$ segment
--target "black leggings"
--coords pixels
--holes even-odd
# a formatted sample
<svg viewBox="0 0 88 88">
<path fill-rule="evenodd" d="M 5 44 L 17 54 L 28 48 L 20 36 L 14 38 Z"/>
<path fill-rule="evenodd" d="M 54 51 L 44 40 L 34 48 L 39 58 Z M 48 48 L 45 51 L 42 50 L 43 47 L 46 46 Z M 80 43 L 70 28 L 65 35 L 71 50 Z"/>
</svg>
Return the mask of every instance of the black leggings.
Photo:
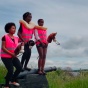
<svg viewBox="0 0 88 88">
<path fill-rule="evenodd" d="M 22 68 L 24 64 L 24 68 L 26 68 L 28 63 L 31 56 L 31 48 L 30 50 L 28 45 L 26 45 L 24 47 L 24 51 L 26 52 L 24 52 L 21 60 Z"/>
<path fill-rule="evenodd" d="M 8 72 L 7 73 L 5 78 L 6 79 L 6 84 L 4 85 L 9 86 L 9 81 L 12 81 L 13 82 L 16 81 L 17 76 L 19 75 L 20 71 L 22 70 L 22 66 L 18 58 L 13 58 L 13 59 L 12 58 L 1 58 Z M 15 72 L 14 72 L 14 67 L 16 68 Z M 14 72 L 14 75 L 13 72 Z M 13 67 L 13 66 L 15 66 Z"/>
</svg>

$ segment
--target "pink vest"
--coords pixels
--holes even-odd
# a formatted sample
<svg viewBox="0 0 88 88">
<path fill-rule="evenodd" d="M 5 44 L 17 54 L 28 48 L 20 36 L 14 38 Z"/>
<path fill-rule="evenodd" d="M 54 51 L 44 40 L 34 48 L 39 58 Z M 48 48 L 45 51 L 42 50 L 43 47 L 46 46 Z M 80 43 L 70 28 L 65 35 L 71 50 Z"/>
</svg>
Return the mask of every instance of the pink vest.
<svg viewBox="0 0 88 88">
<path fill-rule="evenodd" d="M 18 44 L 18 37 L 15 37 L 14 35 L 14 43 L 9 36 L 7 35 L 9 34 L 5 35 L 5 40 L 6 44 L 5 45 L 6 49 L 13 53 L 14 53 L 14 51 L 16 48 Z M 6 58 L 12 58 L 12 56 L 5 52 L 1 49 L 1 57 Z"/>
<path fill-rule="evenodd" d="M 40 29 L 36 29 L 38 30 L 38 35 L 40 39 L 43 43 L 47 43 L 47 30 Z M 37 41 L 36 44 L 40 44 L 41 43 Z"/>
<path fill-rule="evenodd" d="M 32 39 L 33 34 L 34 30 L 34 28 L 30 29 L 27 28 L 22 24 L 21 23 L 22 27 L 22 38 L 23 38 L 25 42 L 27 42 L 31 39 Z"/>
</svg>

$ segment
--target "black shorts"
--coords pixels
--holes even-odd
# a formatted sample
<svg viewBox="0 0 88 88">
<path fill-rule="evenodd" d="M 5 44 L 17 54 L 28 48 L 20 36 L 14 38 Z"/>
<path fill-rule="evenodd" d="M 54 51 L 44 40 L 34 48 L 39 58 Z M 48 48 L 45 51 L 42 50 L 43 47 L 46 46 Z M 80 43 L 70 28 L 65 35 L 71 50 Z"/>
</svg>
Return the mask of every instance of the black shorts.
<svg viewBox="0 0 88 88">
<path fill-rule="evenodd" d="M 41 45 L 43 44 L 37 44 L 36 46 L 37 48 L 42 47 L 43 48 L 47 48 L 47 45 L 43 46 Z"/>
</svg>

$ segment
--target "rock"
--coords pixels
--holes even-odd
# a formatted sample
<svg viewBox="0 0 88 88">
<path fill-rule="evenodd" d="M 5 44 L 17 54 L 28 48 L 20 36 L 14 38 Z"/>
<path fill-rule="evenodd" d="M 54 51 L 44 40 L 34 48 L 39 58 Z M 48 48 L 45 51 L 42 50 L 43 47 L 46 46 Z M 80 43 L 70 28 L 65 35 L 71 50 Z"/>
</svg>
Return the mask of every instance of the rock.
<svg viewBox="0 0 88 88">
<path fill-rule="evenodd" d="M 47 79 L 45 75 L 31 74 L 30 74 L 26 76 L 26 78 L 22 80 L 23 79 L 19 79 L 19 82 L 22 87 L 23 88 L 49 88 Z"/>
</svg>

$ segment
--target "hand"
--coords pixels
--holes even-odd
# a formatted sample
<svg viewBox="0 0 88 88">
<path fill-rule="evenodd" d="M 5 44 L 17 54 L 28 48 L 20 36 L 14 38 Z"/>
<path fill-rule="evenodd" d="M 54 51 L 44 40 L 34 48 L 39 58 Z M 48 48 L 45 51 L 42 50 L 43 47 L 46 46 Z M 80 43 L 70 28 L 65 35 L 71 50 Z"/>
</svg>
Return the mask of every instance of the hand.
<svg viewBox="0 0 88 88">
<path fill-rule="evenodd" d="M 45 45 L 40 39 L 39 42 L 43 45 L 41 46 L 45 46 Z"/>
<path fill-rule="evenodd" d="M 45 44 L 45 48 L 46 47 L 48 46 L 48 42 L 43 44 Z"/>
<path fill-rule="evenodd" d="M 46 44 L 42 42 L 43 43 L 41 43 L 43 47 L 47 45 Z"/>
<path fill-rule="evenodd" d="M 24 42 L 24 45 L 28 43 L 26 42 Z"/>
<path fill-rule="evenodd" d="M 23 42 L 22 41 L 21 46 L 24 46 L 25 43 Z"/>
<path fill-rule="evenodd" d="M 46 46 L 48 46 L 48 42 L 47 41 Z"/>
<path fill-rule="evenodd" d="M 11 54 L 13 58 L 17 56 L 16 55 L 15 53 L 11 53 Z"/>
<path fill-rule="evenodd" d="M 37 40 L 42 44 L 43 48 L 45 46 L 45 42 L 44 44 L 41 40 Z"/>
<path fill-rule="evenodd" d="M 21 43 L 25 45 L 27 42 L 23 40 Z"/>
</svg>

